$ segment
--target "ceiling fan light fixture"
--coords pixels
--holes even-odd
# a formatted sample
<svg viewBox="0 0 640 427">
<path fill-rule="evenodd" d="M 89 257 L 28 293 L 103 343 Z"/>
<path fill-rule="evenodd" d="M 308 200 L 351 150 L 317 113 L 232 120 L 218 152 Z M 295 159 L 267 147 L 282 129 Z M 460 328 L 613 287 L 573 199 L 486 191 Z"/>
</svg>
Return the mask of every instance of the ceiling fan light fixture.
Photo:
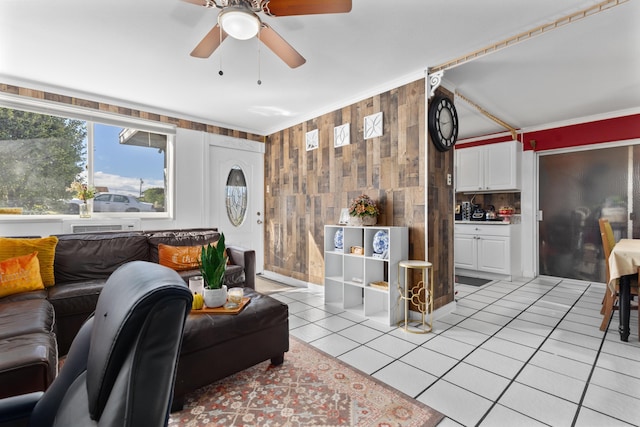
<svg viewBox="0 0 640 427">
<path fill-rule="evenodd" d="M 218 23 L 227 34 L 236 39 L 245 40 L 255 37 L 258 33 L 261 23 L 256 14 L 242 7 L 235 7 L 231 6 L 224 9 L 219 13 L 218 19 Z"/>
</svg>

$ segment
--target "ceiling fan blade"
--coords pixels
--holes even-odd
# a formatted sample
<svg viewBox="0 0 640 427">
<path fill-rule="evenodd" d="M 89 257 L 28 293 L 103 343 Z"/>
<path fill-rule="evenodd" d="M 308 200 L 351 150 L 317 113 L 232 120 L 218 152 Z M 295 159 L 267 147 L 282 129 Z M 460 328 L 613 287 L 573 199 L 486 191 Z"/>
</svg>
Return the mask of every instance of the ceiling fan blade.
<svg viewBox="0 0 640 427">
<path fill-rule="evenodd" d="M 300 55 L 294 48 L 267 24 L 263 23 L 259 36 L 260 40 L 288 65 L 292 68 L 296 68 L 306 62 L 305 58 Z"/>
<path fill-rule="evenodd" d="M 193 50 L 190 55 L 194 57 L 203 58 L 208 58 L 219 46 L 226 37 L 227 35 L 223 30 L 222 32 L 220 27 L 217 23 L 210 31 Z"/>
<path fill-rule="evenodd" d="M 352 0 L 265 0 L 263 4 L 263 10 L 267 15 L 274 16 L 283 16 L 304 15 L 317 14 L 340 13 L 346 13 L 351 11 L 352 7 Z"/>
<path fill-rule="evenodd" d="M 182 1 L 200 6 L 203 6 L 209 8 L 215 7 L 215 3 L 211 0 L 182 0 Z"/>
</svg>

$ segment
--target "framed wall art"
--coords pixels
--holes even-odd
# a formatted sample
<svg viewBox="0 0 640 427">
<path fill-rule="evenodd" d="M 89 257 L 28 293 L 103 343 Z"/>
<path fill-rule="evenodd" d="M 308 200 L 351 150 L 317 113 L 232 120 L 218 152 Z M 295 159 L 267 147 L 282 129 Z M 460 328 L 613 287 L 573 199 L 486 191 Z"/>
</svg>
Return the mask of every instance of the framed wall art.
<svg viewBox="0 0 640 427">
<path fill-rule="evenodd" d="M 334 147 L 341 147 L 350 144 L 350 123 L 339 126 L 334 127 Z"/>
<path fill-rule="evenodd" d="M 364 117 L 364 139 L 368 139 L 376 137 L 382 136 L 383 132 L 383 114 L 384 113 L 380 112 L 375 114 Z"/>
<path fill-rule="evenodd" d="M 319 138 L 318 133 L 318 129 L 316 129 L 306 133 L 306 150 L 309 151 L 313 150 L 318 148 L 318 144 Z"/>
<path fill-rule="evenodd" d="M 342 208 L 341 210 L 340 217 L 338 223 L 338 224 L 343 225 L 347 225 L 349 222 L 349 209 L 347 208 Z"/>
</svg>

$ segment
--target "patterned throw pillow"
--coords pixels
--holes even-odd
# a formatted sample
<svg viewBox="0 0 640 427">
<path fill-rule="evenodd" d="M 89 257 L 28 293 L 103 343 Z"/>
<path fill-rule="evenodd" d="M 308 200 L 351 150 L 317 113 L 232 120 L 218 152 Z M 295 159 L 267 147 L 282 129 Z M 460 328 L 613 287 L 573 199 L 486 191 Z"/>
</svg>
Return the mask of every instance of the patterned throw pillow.
<svg viewBox="0 0 640 427">
<path fill-rule="evenodd" d="M 44 289 L 44 287 L 40 272 L 39 262 L 37 257 L 38 253 L 34 253 L 27 255 L 11 258 L 0 262 L 0 297 L 18 293 Z"/>
<path fill-rule="evenodd" d="M 199 269 L 200 265 L 201 254 L 202 246 L 198 245 L 194 246 L 174 246 L 163 244 L 158 244 L 158 248 L 159 264 L 163 265 L 178 271 Z M 228 256 L 227 248 L 225 250 L 225 256 L 227 256 L 227 265 L 231 265 L 231 260 Z M 218 242 L 212 242 L 212 246 L 216 247 Z"/>
<path fill-rule="evenodd" d="M 202 246 L 173 246 L 162 244 L 158 244 L 159 264 L 169 267 L 177 271 L 199 269 Z"/>
</svg>

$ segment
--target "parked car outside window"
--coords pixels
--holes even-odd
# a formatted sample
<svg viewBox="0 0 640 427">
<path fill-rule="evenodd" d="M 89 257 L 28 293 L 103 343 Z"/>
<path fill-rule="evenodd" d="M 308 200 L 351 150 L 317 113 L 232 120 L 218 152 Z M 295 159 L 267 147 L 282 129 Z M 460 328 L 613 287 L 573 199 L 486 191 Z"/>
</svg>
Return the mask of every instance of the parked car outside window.
<svg viewBox="0 0 640 427">
<path fill-rule="evenodd" d="M 152 203 L 141 202 L 134 196 L 110 193 L 101 193 L 94 198 L 93 207 L 93 212 L 155 212 Z"/>
</svg>

